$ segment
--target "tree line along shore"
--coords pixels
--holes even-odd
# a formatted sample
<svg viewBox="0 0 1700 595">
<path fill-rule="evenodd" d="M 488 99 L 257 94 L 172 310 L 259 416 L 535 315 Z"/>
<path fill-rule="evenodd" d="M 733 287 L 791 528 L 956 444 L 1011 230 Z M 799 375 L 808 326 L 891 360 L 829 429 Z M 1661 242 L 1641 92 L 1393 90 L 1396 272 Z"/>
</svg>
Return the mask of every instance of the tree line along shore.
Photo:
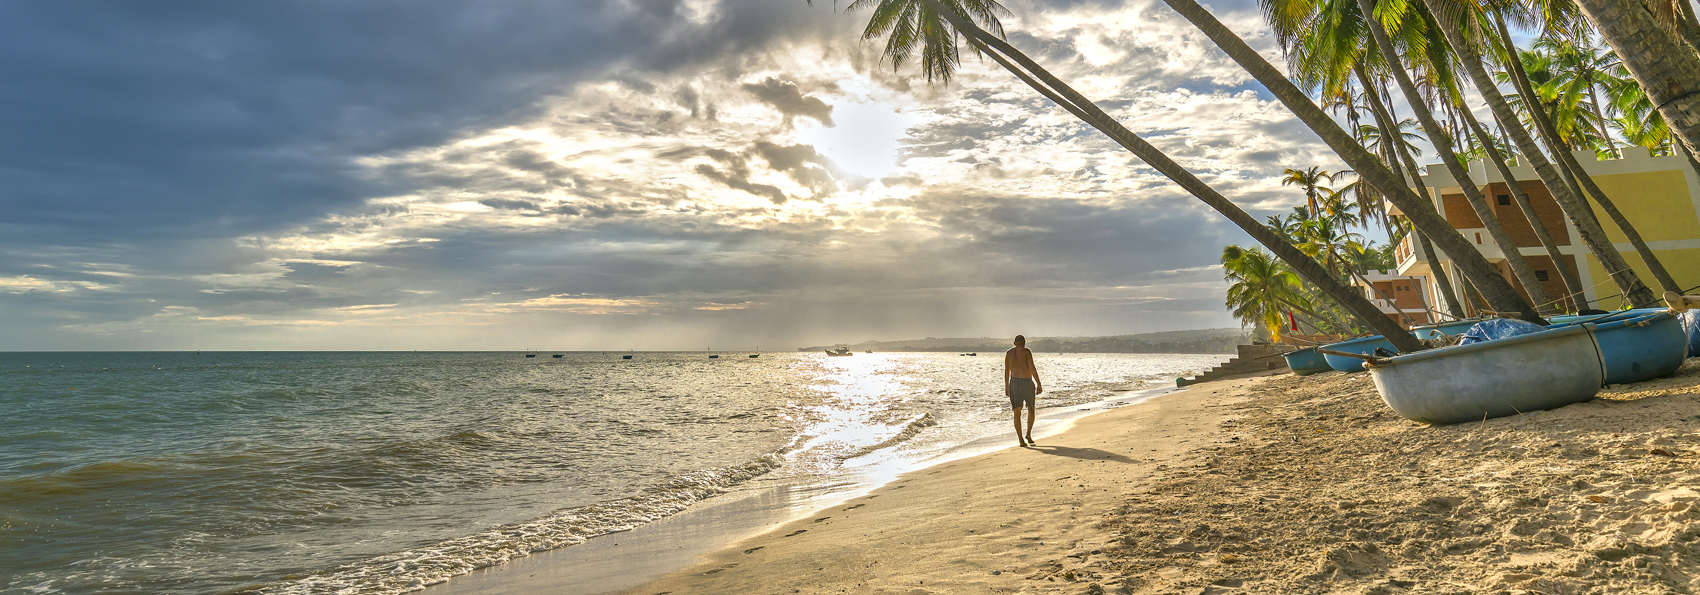
<svg viewBox="0 0 1700 595">
<path fill-rule="evenodd" d="M 1234 353 L 1237 345 L 1251 343 L 1252 335 L 1244 329 L 1203 329 L 1098 337 L 1031 337 L 1027 345 L 1034 352 L 1046 353 Z M 1012 338 L 981 337 L 977 338 L 931 338 L 901 341 L 869 341 L 848 346 L 852 351 L 897 352 L 1000 352 L 1010 347 Z M 835 346 L 814 346 L 798 348 L 803 352 L 828 350 Z"/>
</svg>

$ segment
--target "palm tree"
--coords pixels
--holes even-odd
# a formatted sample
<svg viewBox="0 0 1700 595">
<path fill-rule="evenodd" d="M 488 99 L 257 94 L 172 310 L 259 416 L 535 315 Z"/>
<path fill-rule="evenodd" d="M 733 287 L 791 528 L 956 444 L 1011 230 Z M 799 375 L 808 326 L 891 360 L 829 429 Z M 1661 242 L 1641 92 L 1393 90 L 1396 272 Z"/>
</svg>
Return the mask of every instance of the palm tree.
<svg viewBox="0 0 1700 595">
<path fill-rule="evenodd" d="M 1380 127 L 1368 124 L 1359 126 L 1358 140 L 1368 148 L 1384 155 L 1394 149 L 1386 138 L 1390 135 L 1383 135 Z M 1409 117 L 1397 123 L 1398 135 L 1404 150 L 1420 156 L 1422 152 L 1416 141 L 1425 140 L 1421 134 L 1408 131 L 1419 126 L 1417 122 Z"/>
<path fill-rule="evenodd" d="M 1226 305 L 1234 316 L 1246 324 L 1267 330 L 1274 341 L 1281 341 L 1284 313 L 1290 310 L 1308 310 L 1308 299 L 1304 294 L 1300 277 L 1278 259 L 1257 248 L 1246 249 L 1235 244 L 1224 248 L 1221 259 L 1225 279 L 1232 282 L 1226 294 Z"/>
<path fill-rule="evenodd" d="M 1676 32 L 1660 25 L 1645 3 L 1631 0 L 1579 0 L 1580 6 L 1597 28 L 1602 37 L 1612 46 L 1638 84 L 1644 89 L 1666 121 L 1670 124 L 1675 137 L 1693 154 L 1700 149 L 1700 57 L 1693 52 L 1697 45 L 1684 45 Z"/>
<path fill-rule="evenodd" d="M 1564 265 L 1565 260 L 1545 224 L 1534 209 L 1530 200 L 1499 150 L 1497 141 L 1490 135 L 1464 103 L 1462 95 L 1455 92 L 1451 100 L 1465 108 L 1460 111 L 1485 155 L 1485 161 L 1494 165 L 1507 186 L 1508 190 L 1553 264 L 1558 271 L 1569 295 L 1578 310 L 1588 308 L 1584 289 L 1576 273 Z"/>
<path fill-rule="evenodd" d="M 1333 218 L 1325 217 L 1317 217 L 1300 222 L 1299 236 L 1302 242 L 1297 247 L 1308 255 L 1321 261 L 1325 267 L 1339 275 L 1345 276 L 1356 272 L 1345 266 L 1353 261 L 1345 255 L 1363 252 L 1362 236 L 1337 226 Z"/>
<path fill-rule="evenodd" d="M 1456 290 L 1452 285 L 1450 272 L 1441 263 L 1432 243 L 1424 233 L 1411 225 L 1411 232 L 1432 274 L 1436 289 L 1445 303 L 1449 314 L 1456 318 L 1462 318 L 1465 312 Z M 1410 180 L 1421 196 L 1431 196 L 1414 159 L 1412 150 L 1396 142 L 1392 147 L 1389 164 L 1398 171 L 1408 172 Z M 1384 129 L 1393 129 L 1394 116 L 1389 107 L 1382 102 L 1379 94 L 1372 93 L 1368 95 L 1373 112 Z M 1373 88 L 1367 73 L 1367 69 L 1361 61 L 1354 69 L 1356 75 L 1366 86 Z M 1403 220 L 1403 224 L 1409 225 L 1408 218 Z M 1395 219 L 1396 224 L 1400 223 L 1400 219 Z"/>
<path fill-rule="evenodd" d="M 1442 162 L 1459 185 L 1466 200 L 1506 259 L 1514 274 L 1537 306 L 1549 302 L 1540 281 L 1522 256 L 1514 239 L 1498 220 L 1493 210 L 1471 179 L 1467 166 L 1454 152 L 1452 141 L 1428 108 L 1427 103 L 1404 67 L 1403 61 L 1375 10 L 1372 0 L 1357 0 L 1358 6 L 1365 18 L 1373 43 L 1423 127 Z M 1430 60 L 1430 67 L 1439 69 L 1445 62 Z M 1414 19 L 1409 26 L 1426 25 L 1426 21 Z"/>
<path fill-rule="evenodd" d="M 1572 212 L 1564 200 L 1559 201 L 1574 222 L 1584 218 L 1591 221 L 1590 227 L 1599 227 L 1597 220 L 1587 207 L 1583 196 L 1591 197 L 1621 231 L 1665 291 L 1682 291 L 1674 279 L 1611 200 L 1574 158 L 1538 101 L 1526 102 L 1531 111 L 1531 120 L 1557 160 L 1567 179 L 1564 192 L 1554 192 L 1555 200 L 1561 194 L 1568 194 L 1578 202 L 1579 211 Z M 1584 240 L 1609 271 L 1621 271 L 1612 275 L 1631 303 L 1637 305 L 1649 305 L 1656 302 L 1651 292 L 1609 243 L 1596 244 L 1589 238 L 1590 232 L 1581 233 Z M 1493 21 L 1499 34 L 1500 56 L 1512 74 L 1520 92 L 1534 98 L 1538 95 L 1518 59 L 1504 18 L 1496 14 L 1485 13 L 1478 16 Z M 1443 27 L 1457 52 L 1469 58 L 1476 53 L 1459 31 Z M 1494 98 L 1499 97 L 1496 87 L 1491 93 L 1482 85 L 1495 86 L 1485 75 L 1475 82 L 1503 125 L 1509 126 L 1494 106 Z M 1532 154 L 1530 162 L 1538 164 L 1544 160 Z M 1554 184 L 1543 176 L 1543 180 L 1551 190 Z M 1448 0 L 1424 0 L 1432 4 Z M 1477 68 L 1471 71 L 1472 79 L 1476 78 Z M 1522 129 L 1519 124 L 1513 131 L 1514 135 Z M 1623 261 L 1620 269 L 1615 261 Z"/>
<path fill-rule="evenodd" d="M 1324 182 L 1331 182 L 1333 174 L 1314 166 L 1306 170 L 1301 170 L 1290 168 L 1283 170 L 1284 177 L 1280 179 L 1283 186 L 1292 185 L 1297 185 L 1305 189 L 1309 212 L 1314 216 L 1319 210 L 1318 198 L 1318 190 L 1333 192 L 1328 188 L 1320 185 Z"/>
<path fill-rule="evenodd" d="M 1166 4 L 1175 10 L 1213 41 L 1215 45 L 1250 74 L 1315 133 L 1367 182 L 1404 213 L 1415 228 L 1424 234 L 1452 258 L 1454 265 L 1495 309 L 1502 312 L 1516 312 L 1529 321 L 1542 321 L 1538 313 L 1480 253 L 1439 215 L 1431 202 L 1413 192 L 1388 167 L 1360 145 L 1277 69 L 1194 0 L 1165 0 Z"/>
<path fill-rule="evenodd" d="M 1328 218 L 1335 224 L 1342 227 L 1346 227 L 1363 223 L 1366 218 L 1360 215 L 1361 204 L 1346 201 L 1347 194 L 1354 191 L 1359 183 L 1355 182 L 1337 190 L 1331 190 L 1319 202 L 1321 210 L 1320 216 Z"/>
<path fill-rule="evenodd" d="M 869 9 L 873 12 L 862 38 L 873 39 L 889 34 L 884 54 L 898 66 L 918 48 L 922 51 L 924 68 L 934 65 L 927 73 L 934 80 L 947 80 L 958 59 L 954 46 L 955 37 L 947 32 L 946 23 L 975 49 L 993 60 L 1042 95 L 1105 134 L 1202 201 L 1225 216 L 1372 329 L 1388 338 L 1398 350 L 1407 352 L 1423 349 L 1421 344 L 1384 315 L 1360 293 L 1336 280 L 1321 266 L 1153 146 L 1130 131 L 1091 102 L 1001 38 L 982 29 L 976 21 L 998 31 L 997 14 L 1003 10 L 994 0 L 857 0 L 848 7 L 852 10 Z M 947 50 L 932 45 L 951 45 Z"/>
<path fill-rule="evenodd" d="M 1622 158 L 1611 138 L 1606 124 L 1608 104 L 1600 102 L 1598 87 L 1611 84 L 1615 78 L 1612 73 L 1621 69 L 1615 54 L 1594 44 L 1592 36 L 1582 36 L 1572 39 L 1562 39 L 1546 35 L 1535 42 L 1535 48 L 1550 54 L 1554 72 L 1553 97 L 1565 96 L 1567 105 L 1577 112 L 1570 125 L 1574 130 L 1579 124 L 1591 123 L 1593 127 L 1586 135 L 1598 134 L 1597 138 L 1608 157 Z M 1579 109 L 1585 104 L 1588 109 Z M 1585 136 L 1578 132 L 1577 137 Z"/>
<path fill-rule="evenodd" d="M 1509 133 L 1522 154 L 1576 227 L 1581 240 L 1600 261 L 1631 303 L 1638 305 L 1650 304 L 1656 298 L 1612 245 L 1579 192 L 1573 189 L 1546 158 L 1524 128 L 1490 76 L 1486 72 L 1481 54 L 1463 35 L 1462 31 L 1477 23 L 1474 17 L 1490 18 L 1496 21 L 1502 33 L 1502 39 L 1511 39 L 1498 15 L 1478 15 L 1455 4 L 1444 4 L 1445 0 L 1424 0 L 1432 13 L 1460 16 L 1435 27 L 1444 34 L 1452 52 L 1488 104 L 1502 128 Z M 1569 151 L 1557 150 L 1559 159 L 1569 155 Z M 1519 91 L 1530 96 L 1536 95 L 1525 87 Z M 1528 102 L 1532 106 L 1538 106 L 1538 102 Z M 1536 117 L 1537 125 L 1543 118 Z"/>
</svg>

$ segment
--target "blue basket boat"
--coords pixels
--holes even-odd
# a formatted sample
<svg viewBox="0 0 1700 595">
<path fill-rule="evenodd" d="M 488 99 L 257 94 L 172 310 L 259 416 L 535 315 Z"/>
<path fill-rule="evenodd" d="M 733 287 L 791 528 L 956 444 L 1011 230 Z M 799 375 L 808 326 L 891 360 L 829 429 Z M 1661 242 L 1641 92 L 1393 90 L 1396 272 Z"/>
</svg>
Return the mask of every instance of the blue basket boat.
<svg viewBox="0 0 1700 595">
<path fill-rule="evenodd" d="M 1372 355 L 1377 348 L 1384 348 L 1397 354 L 1397 350 L 1386 338 L 1379 335 L 1374 335 L 1326 345 L 1321 348 L 1336 351 Z M 1333 370 L 1350 373 L 1365 371 L 1364 360 L 1329 354 L 1323 354 L 1327 363 Z"/>
<path fill-rule="evenodd" d="M 1603 382 L 1608 385 L 1643 381 L 1667 375 L 1681 367 L 1687 355 L 1687 339 L 1679 317 L 1661 308 L 1646 308 L 1617 313 L 1581 324 L 1589 326 L 1596 340 L 1605 370 Z"/>
<path fill-rule="evenodd" d="M 1381 360 L 1369 369 L 1383 401 L 1402 417 L 1420 422 L 1440 424 L 1459 423 L 1559 407 L 1589 399 L 1598 393 L 1604 376 L 1602 360 L 1590 324 L 1566 326 L 1498 340 L 1434 349 Z"/>
<path fill-rule="evenodd" d="M 1333 369 L 1323 355 L 1317 352 L 1315 346 L 1286 353 L 1284 356 L 1290 369 L 1295 375 L 1304 376 L 1330 371 Z"/>
</svg>

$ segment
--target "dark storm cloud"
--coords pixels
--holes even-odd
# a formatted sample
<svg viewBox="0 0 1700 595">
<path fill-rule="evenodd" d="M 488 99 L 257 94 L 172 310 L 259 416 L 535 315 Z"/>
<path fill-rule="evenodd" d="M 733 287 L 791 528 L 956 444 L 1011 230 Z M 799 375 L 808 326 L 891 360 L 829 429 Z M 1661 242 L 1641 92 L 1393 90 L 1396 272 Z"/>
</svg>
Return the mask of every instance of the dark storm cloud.
<svg viewBox="0 0 1700 595">
<path fill-rule="evenodd" d="M 0 205 L 7 213 L 2 230 L 12 241 L 74 244 L 185 236 L 230 237 L 305 221 L 368 198 L 407 190 L 361 176 L 352 158 L 441 143 L 461 131 L 511 120 L 534 107 L 538 99 L 584 77 L 622 66 L 668 68 L 768 39 L 812 11 L 740 2 L 716 8 L 709 23 L 692 22 L 691 10 L 671 0 L 576 2 L 307 1 L 297 2 L 16 2 L 0 4 L 0 77 L 7 81 L 0 95 Z M 799 114 L 824 117 L 819 100 L 801 99 Z"/>
</svg>

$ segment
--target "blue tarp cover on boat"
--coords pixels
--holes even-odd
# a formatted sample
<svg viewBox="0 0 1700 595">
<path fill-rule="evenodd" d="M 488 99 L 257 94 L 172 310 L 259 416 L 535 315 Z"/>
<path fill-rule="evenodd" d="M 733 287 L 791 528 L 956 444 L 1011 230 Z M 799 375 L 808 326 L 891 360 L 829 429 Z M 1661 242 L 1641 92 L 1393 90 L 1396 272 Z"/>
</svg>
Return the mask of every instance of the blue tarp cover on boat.
<svg viewBox="0 0 1700 595">
<path fill-rule="evenodd" d="M 1480 322 L 1460 337 L 1459 345 L 1465 345 L 1502 339 L 1539 332 L 1547 328 L 1531 322 L 1514 319 L 1492 319 Z"/>
</svg>

